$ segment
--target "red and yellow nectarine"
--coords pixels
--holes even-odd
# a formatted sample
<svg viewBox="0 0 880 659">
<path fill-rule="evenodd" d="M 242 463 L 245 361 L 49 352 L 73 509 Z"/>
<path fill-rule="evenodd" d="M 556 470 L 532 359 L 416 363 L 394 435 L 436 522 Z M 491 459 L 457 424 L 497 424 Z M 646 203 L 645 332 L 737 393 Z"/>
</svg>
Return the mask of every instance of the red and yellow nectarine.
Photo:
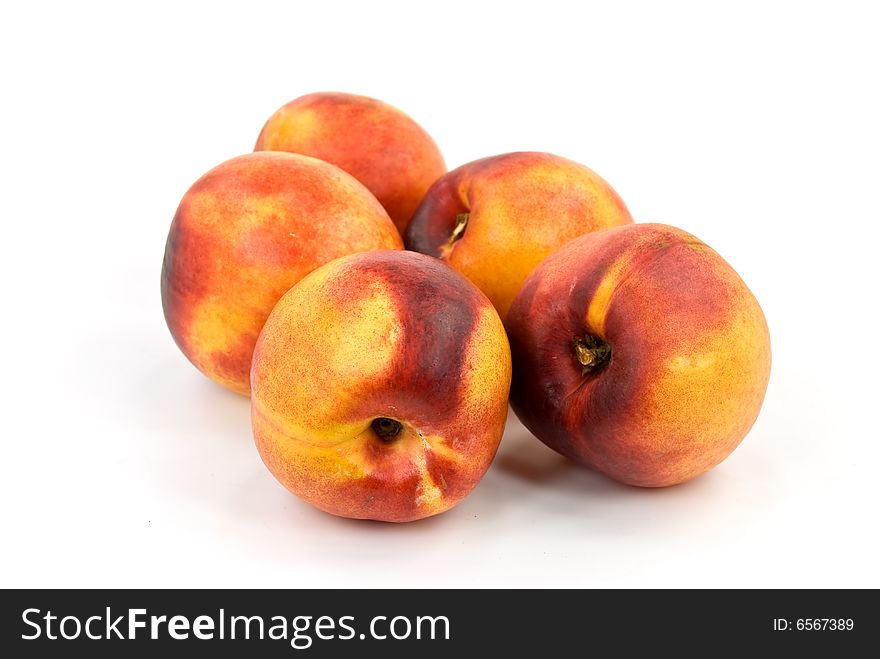
<svg viewBox="0 0 880 659">
<path fill-rule="evenodd" d="M 265 124 L 258 138 L 255 150 L 273 150 L 294 152 L 316 157 L 339 166 L 363 183 L 381 202 L 400 231 L 405 230 L 415 209 L 431 184 L 446 171 L 444 160 L 434 141 L 414 120 L 396 108 L 373 98 L 343 93 L 322 92 L 310 94 L 293 100 L 276 111 Z"/>
<path fill-rule="evenodd" d="M 719 463 L 736 448 L 757 418 L 768 382 L 771 358 L 768 328 L 758 302 L 737 273 L 713 250 L 687 232 L 659 224 L 641 224 L 613 228 L 579 237 L 546 259 L 525 282 L 506 319 L 515 367 L 511 401 L 515 413 L 538 438 L 558 452 L 627 484 L 652 487 L 671 485 L 692 479 Z"/>
<path fill-rule="evenodd" d="M 215 381 L 242 394 L 249 393 L 249 375 L 253 347 L 264 322 L 275 303 L 289 287 L 318 266 L 340 256 L 359 251 L 402 248 L 401 238 L 381 205 L 362 184 L 337 167 L 314 158 L 286 153 L 260 152 L 234 158 L 209 171 L 186 192 L 175 215 L 167 241 L 161 279 L 162 302 L 167 324 L 178 346 L 196 367 Z"/>
<path fill-rule="evenodd" d="M 486 297 L 463 277 L 438 260 L 411 252 L 389 251 L 358 254 L 338 259 L 310 273 L 281 298 L 269 317 L 257 342 L 251 375 L 253 432 L 259 453 L 274 476 L 293 493 L 322 510 L 345 517 L 404 522 L 440 513 L 455 505 L 478 483 L 495 455 L 506 421 L 511 371 L 509 347 L 501 320 Z"/>
<path fill-rule="evenodd" d="M 602 228 L 631 223 L 632 219 L 621 198 L 603 179 L 583 165 L 547 153 L 509 153 L 472 162 L 446 174 L 431 186 L 416 212 L 404 236 L 407 248 L 441 258 L 472 281 L 490 298 L 503 320 L 522 283 L 536 265 L 553 251 L 575 237 Z"/>
</svg>

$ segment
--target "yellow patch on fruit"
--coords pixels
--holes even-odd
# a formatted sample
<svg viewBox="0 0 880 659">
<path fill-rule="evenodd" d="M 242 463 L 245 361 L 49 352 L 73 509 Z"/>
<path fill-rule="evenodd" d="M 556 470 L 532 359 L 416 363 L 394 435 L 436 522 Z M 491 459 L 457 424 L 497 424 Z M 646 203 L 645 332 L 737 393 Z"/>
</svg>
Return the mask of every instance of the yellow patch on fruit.
<svg viewBox="0 0 880 659">
<path fill-rule="evenodd" d="M 190 358 L 214 380 L 227 387 L 246 395 L 248 389 L 241 389 L 236 380 L 223 376 L 214 363 L 213 356 L 218 353 L 227 354 L 239 348 L 240 337 L 253 333 L 253 314 L 251 310 L 231 306 L 227 300 L 213 297 L 203 300 L 194 307 L 192 319 L 185 339 L 190 351 Z"/>
<path fill-rule="evenodd" d="M 624 252 L 613 261 L 604 274 L 591 299 L 586 314 L 586 326 L 590 331 L 601 335 L 605 329 L 605 321 L 615 293 L 626 281 L 630 274 L 632 257 L 630 253 Z"/>
<path fill-rule="evenodd" d="M 716 360 L 716 355 L 711 353 L 704 353 L 693 355 L 677 355 L 667 360 L 666 365 L 669 370 L 681 373 L 682 372 L 704 370 L 709 368 L 715 364 Z"/>
<path fill-rule="evenodd" d="M 262 390 L 277 392 L 275 399 L 265 399 L 261 402 L 271 416 L 282 419 L 289 435 L 322 445 L 331 445 L 354 436 L 353 426 L 342 428 L 337 423 L 351 416 L 348 410 L 360 402 L 364 394 L 363 383 L 373 381 L 380 384 L 399 349 L 400 327 L 396 321 L 395 302 L 377 278 L 364 285 L 357 297 L 348 298 L 339 306 L 330 303 L 310 305 L 279 305 L 274 323 L 281 327 L 288 325 L 297 328 L 295 335 L 275 331 L 264 338 L 262 349 L 264 362 L 274 363 L 273 354 L 283 354 L 284 369 L 264 369 L 259 374 Z M 315 296 L 311 299 L 330 299 L 321 292 L 338 274 L 333 267 L 318 270 L 299 284 L 297 294 Z M 332 427 L 316 427 L 314 419 L 333 418 L 339 421 Z M 359 425 L 365 421 L 352 419 L 350 423 Z M 316 345 L 322 346 L 320 353 L 313 350 Z M 369 352 L 363 349 L 364 344 L 370 346 Z"/>
<path fill-rule="evenodd" d="M 278 111 L 269 121 L 264 131 L 264 138 L 273 139 L 293 134 L 300 141 L 307 142 L 310 137 L 321 130 L 320 119 L 317 112 L 310 108 L 302 108 L 295 112 Z"/>
<path fill-rule="evenodd" d="M 296 482 L 313 481 L 318 489 L 363 478 L 368 474 L 360 459 L 352 455 L 357 447 L 351 439 L 358 434 L 356 429 L 349 427 L 336 427 L 342 438 L 332 443 L 325 443 L 324 438 L 306 434 L 292 436 L 287 426 L 283 427 L 266 414 L 266 410 L 252 398 L 252 418 L 255 429 L 260 428 L 256 434 L 263 458 L 273 471 L 283 473 Z M 346 432 L 353 433 L 345 437 Z"/>
<path fill-rule="evenodd" d="M 670 450 L 663 477 L 686 479 L 702 473 L 719 462 L 734 449 L 749 428 L 750 420 L 743 417 L 742 410 L 753 408 L 763 395 L 763 384 L 750 387 L 743 383 L 756 370 L 754 365 L 769 362 L 766 343 L 749 339 L 765 335 L 763 320 L 751 300 L 743 299 L 742 311 L 714 331 L 700 337 L 699 345 L 684 344 L 679 347 L 677 355 L 665 361 L 653 374 L 646 378 L 641 421 L 644 427 L 643 440 L 655 450 Z M 682 446 L 707 445 L 704 450 L 683 453 Z M 680 411 L 684 405 L 689 411 L 683 416 Z"/>
<path fill-rule="evenodd" d="M 505 340 L 495 341 L 469 342 L 464 352 L 465 360 L 462 370 L 460 389 L 462 393 L 461 407 L 465 416 L 477 427 L 482 423 L 491 423 L 486 416 L 485 400 L 507 399 L 509 392 L 511 373 L 511 361 L 509 343 Z M 471 333 L 471 337 L 486 336 L 493 336 L 505 337 L 504 328 L 498 316 L 491 307 L 485 306 L 479 313 Z M 432 444 L 435 450 L 447 457 L 460 459 L 455 443 L 457 438 L 453 436 Z M 449 448 L 449 456 L 445 455 Z"/>
<path fill-rule="evenodd" d="M 437 508 L 442 501 L 443 496 L 442 491 L 434 481 L 427 467 L 427 452 L 432 450 L 430 445 L 426 439 L 422 438 L 422 450 L 417 450 L 413 452 L 414 459 L 414 463 L 420 475 L 420 480 L 416 492 L 417 495 L 415 501 L 417 506 L 432 509 Z"/>
</svg>

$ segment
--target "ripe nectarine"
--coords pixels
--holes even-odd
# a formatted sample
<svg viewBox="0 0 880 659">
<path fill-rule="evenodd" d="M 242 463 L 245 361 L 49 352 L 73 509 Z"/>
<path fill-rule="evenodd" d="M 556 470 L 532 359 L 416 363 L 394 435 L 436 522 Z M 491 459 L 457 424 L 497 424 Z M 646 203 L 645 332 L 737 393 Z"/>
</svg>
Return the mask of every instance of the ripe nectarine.
<svg viewBox="0 0 880 659">
<path fill-rule="evenodd" d="M 760 305 L 740 277 L 715 251 L 687 232 L 659 224 L 638 224 L 604 230 L 577 238 L 546 259 L 525 282 L 506 319 L 514 362 L 511 406 L 526 426 L 548 446 L 621 482 L 648 487 L 672 485 L 696 477 L 720 462 L 737 447 L 758 416 L 768 382 L 771 359 L 768 329 Z"/>
<path fill-rule="evenodd" d="M 402 248 L 401 238 L 381 205 L 362 184 L 337 167 L 314 158 L 286 153 L 262 152 L 237 157 L 212 169 L 191 187 L 180 202 L 167 239 L 161 279 L 162 302 L 167 324 L 179 347 L 195 366 L 216 382 L 242 394 L 249 393 L 249 373 L 254 344 L 268 314 L 284 292 L 312 269 L 337 257 L 359 251 Z"/>
<path fill-rule="evenodd" d="M 435 142 L 414 120 L 396 108 L 373 98 L 343 93 L 322 92 L 310 94 L 293 100 L 276 111 L 265 124 L 258 138 L 255 150 L 273 150 L 294 152 L 316 157 L 339 166 L 363 183 L 381 202 L 400 231 L 405 230 L 415 209 L 431 184 L 446 171 L 444 160 Z"/>
<path fill-rule="evenodd" d="M 602 228 L 631 223 L 632 219 L 622 200 L 607 183 L 587 167 L 554 155 L 543 153 L 509 153 L 472 162 L 446 174 L 431 186 L 416 212 L 404 236 L 407 248 L 441 258 L 472 281 L 490 298 L 503 320 L 522 283 L 536 265 L 553 251 L 575 237 Z"/>
<path fill-rule="evenodd" d="M 404 522 L 440 513 L 455 505 L 475 487 L 492 461 L 504 430 L 511 373 L 509 348 L 503 325 L 488 299 L 462 276 L 435 259 L 411 252 L 389 251 L 357 254 L 337 259 L 308 275 L 282 297 L 268 318 L 256 345 L 251 376 L 253 433 L 259 453 L 274 476 L 293 493 L 322 510 L 345 517 Z"/>
</svg>

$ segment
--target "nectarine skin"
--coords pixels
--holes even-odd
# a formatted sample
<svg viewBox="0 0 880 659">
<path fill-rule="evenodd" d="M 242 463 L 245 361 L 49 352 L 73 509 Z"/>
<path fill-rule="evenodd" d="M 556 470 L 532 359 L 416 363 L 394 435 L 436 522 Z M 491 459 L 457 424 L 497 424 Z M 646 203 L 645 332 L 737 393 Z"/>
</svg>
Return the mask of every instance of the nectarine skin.
<svg viewBox="0 0 880 659">
<path fill-rule="evenodd" d="M 415 209 L 431 184 L 446 171 L 446 165 L 436 144 L 423 128 L 407 115 L 392 106 L 373 98 L 336 92 L 319 92 L 297 98 L 276 111 L 265 124 L 257 140 L 255 150 L 274 150 L 300 153 L 316 157 L 339 166 L 363 183 L 382 203 L 401 233 L 405 230 Z"/>
<path fill-rule="evenodd" d="M 339 168 L 311 157 L 284 153 L 266 152 L 243 155 L 226 162 L 209 171 L 188 190 L 177 209 L 167 240 L 161 279 L 162 302 L 167 324 L 178 346 L 196 367 L 213 380 L 243 395 L 249 393 L 249 373 L 254 344 L 265 320 L 275 303 L 287 289 L 316 267 L 342 255 L 369 250 L 402 249 L 402 241 L 391 220 L 376 199 L 360 183 Z"/>
<path fill-rule="evenodd" d="M 503 325 L 486 297 L 456 272 L 434 259 L 416 253 L 388 251 L 358 254 L 338 259 L 312 272 L 284 295 L 270 315 L 257 343 L 252 368 L 252 423 L 256 445 L 266 466 L 291 492 L 324 511 L 347 517 L 399 522 L 415 520 L 442 512 L 459 502 L 479 482 L 494 456 L 504 430 L 511 373 L 510 353 Z"/>
<path fill-rule="evenodd" d="M 441 258 L 477 285 L 490 298 L 503 320 L 522 283 L 538 263 L 553 251 L 577 236 L 599 229 L 631 223 L 632 219 L 624 203 L 610 185 L 587 167 L 552 154 L 524 152 L 504 154 L 475 161 L 453 170 L 435 182 L 416 211 L 404 237 L 407 248 Z"/>
<path fill-rule="evenodd" d="M 771 360 L 769 332 L 760 305 L 740 277 L 716 252 L 685 231 L 659 224 L 639 224 L 610 229 L 579 237 L 546 259 L 527 280 L 506 318 L 515 367 L 511 398 L 512 407 L 524 424 L 546 445 L 623 483 L 648 487 L 666 486 L 690 480 L 719 463 L 737 447 L 758 416 L 768 383 Z"/>
</svg>

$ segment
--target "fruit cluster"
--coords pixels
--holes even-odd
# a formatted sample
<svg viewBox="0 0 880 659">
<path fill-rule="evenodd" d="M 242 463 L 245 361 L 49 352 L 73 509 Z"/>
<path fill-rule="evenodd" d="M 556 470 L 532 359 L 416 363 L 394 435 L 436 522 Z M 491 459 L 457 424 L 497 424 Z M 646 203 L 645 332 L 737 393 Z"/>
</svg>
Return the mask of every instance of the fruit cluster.
<svg viewBox="0 0 880 659">
<path fill-rule="evenodd" d="M 680 229 L 660 224 L 634 224 L 625 204 L 608 183 L 583 165 L 546 153 L 512 153 L 475 161 L 448 172 L 434 140 L 407 115 L 377 100 L 340 93 L 316 93 L 296 99 L 275 112 L 260 132 L 254 153 L 234 158 L 209 171 L 186 192 L 174 217 L 166 247 L 161 280 L 164 315 L 176 343 L 193 364 L 214 381 L 251 398 L 253 433 L 261 458 L 277 479 L 295 494 L 329 513 L 356 518 L 406 522 L 446 511 L 468 494 L 486 473 L 502 438 L 509 404 L 532 433 L 556 451 L 624 483 L 652 488 L 690 480 L 719 463 L 741 442 L 758 415 L 770 374 L 769 333 L 759 304 L 736 272 L 712 248 Z"/>
</svg>

